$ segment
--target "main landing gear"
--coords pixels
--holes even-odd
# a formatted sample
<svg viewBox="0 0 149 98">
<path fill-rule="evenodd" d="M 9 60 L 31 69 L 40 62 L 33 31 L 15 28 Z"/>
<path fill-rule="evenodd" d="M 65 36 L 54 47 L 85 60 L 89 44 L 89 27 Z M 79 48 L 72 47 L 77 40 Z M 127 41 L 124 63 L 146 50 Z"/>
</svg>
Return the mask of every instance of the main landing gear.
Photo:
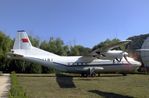
<svg viewBox="0 0 149 98">
<path fill-rule="evenodd" d="M 127 74 L 126 73 L 122 73 L 123 76 L 127 76 Z"/>
<path fill-rule="evenodd" d="M 90 73 L 83 73 L 82 72 L 81 77 L 96 77 L 96 73 L 94 72 Z M 100 74 L 97 75 L 100 76 Z"/>
<path fill-rule="evenodd" d="M 95 68 L 89 68 L 88 71 L 85 72 L 80 75 L 83 77 L 95 77 L 96 75 Z"/>
<path fill-rule="evenodd" d="M 96 75 L 96 73 L 88 74 L 90 73 L 83 73 L 82 72 L 81 77 L 95 77 Z"/>
</svg>

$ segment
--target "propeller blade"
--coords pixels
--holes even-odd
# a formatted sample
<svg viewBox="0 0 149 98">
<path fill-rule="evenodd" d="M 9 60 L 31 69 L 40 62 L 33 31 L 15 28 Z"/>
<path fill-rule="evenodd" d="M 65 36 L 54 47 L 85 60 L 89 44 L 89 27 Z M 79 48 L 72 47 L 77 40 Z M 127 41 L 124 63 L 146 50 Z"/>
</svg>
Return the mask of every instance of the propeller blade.
<svg viewBox="0 0 149 98">
<path fill-rule="evenodd" d="M 120 59 L 116 58 L 117 61 L 120 62 L 121 62 L 122 58 L 118 58 Z"/>
<path fill-rule="evenodd" d="M 126 55 L 124 55 L 125 60 L 130 64 L 130 62 L 128 60 Z"/>
</svg>

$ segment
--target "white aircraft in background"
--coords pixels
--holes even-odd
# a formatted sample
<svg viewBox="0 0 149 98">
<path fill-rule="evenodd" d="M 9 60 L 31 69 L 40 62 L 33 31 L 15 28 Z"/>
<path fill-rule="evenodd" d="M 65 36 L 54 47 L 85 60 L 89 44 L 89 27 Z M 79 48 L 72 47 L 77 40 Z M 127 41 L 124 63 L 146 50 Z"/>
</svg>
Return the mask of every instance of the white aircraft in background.
<svg viewBox="0 0 149 98">
<path fill-rule="evenodd" d="M 140 52 L 140 54 L 142 61 L 144 65 L 144 67 L 149 67 L 149 36 L 148 39 L 147 37 L 142 45 L 141 49 L 137 49 L 138 52 Z"/>
<path fill-rule="evenodd" d="M 129 42 L 127 41 L 119 42 L 118 44 L 108 49 L 104 49 L 107 50 L 103 52 L 99 52 L 98 49 L 92 52 L 92 55 L 88 56 L 60 56 L 53 53 L 49 52 L 43 50 L 32 46 L 32 45 L 28 37 L 28 36 L 24 30 L 21 30 L 20 32 L 19 30 L 16 38 L 15 41 L 13 48 L 9 54 L 8 52 L 8 56 L 11 58 L 15 59 L 19 59 L 28 61 L 38 63 L 45 66 L 49 67 L 61 72 L 72 73 L 78 73 L 82 75 L 80 76 L 86 76 L 90 75 L 91 76 L 95 76 L 97 72 L 98 74 L 103 73 L 108 73 L 115 72 L 122 73 L 124 76 L 127 73 L 136 71 L 141 65 L 141 63 L 137 61 L 136 61 L 132 58 L 128 57 L 128 53 L 125 52 L 120 50 L 113 50 L 113 48 L 120 44 L 123 44 Z"/>
</svg>

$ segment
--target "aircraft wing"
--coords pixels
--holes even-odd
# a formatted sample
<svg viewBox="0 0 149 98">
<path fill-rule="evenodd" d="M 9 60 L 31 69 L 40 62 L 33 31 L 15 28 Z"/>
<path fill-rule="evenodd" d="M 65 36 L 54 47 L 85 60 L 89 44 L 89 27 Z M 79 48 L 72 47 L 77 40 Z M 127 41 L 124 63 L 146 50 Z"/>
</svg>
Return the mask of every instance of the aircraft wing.
<svg viewBox="0 0 149 98">
<path fill-rule="evenodd" d="M 107 50 L 111 50 L 120 46 L 121 45 L 125 45 L 129 43 L 130 42 L 132 41 L 130 40 L 123 40 L 125 41 L 121 41 L 119 42 L 114 44 L 104 48 L 110 48 Z"/>
<path fill-rule="evenodd" d="M 91 56 L 83 56 L 80 58 L 79 59 L 80 61 L 87 62 L 91 62 L 95 59 L 98 59 L 94 57 L 90 55 Z"/>
<path fill-rule="evenodd" d="M 125 45 L 129 43 L 130 42 L 132 41 L 130 40 L 123 40 L 125 41 L 121 41 L 107 46 L 105 46 L 99 49 L 99 48 L 93 51 L 92 51 L 90 55 L 93 55 L 91 56 L 95 57 L 98 56 L 96 57 L 104 56 L 104 55 L 108 50 L 112 50 L 116 48 L 119 48 L 121 44 L 122 45 Z"/>
</svg>

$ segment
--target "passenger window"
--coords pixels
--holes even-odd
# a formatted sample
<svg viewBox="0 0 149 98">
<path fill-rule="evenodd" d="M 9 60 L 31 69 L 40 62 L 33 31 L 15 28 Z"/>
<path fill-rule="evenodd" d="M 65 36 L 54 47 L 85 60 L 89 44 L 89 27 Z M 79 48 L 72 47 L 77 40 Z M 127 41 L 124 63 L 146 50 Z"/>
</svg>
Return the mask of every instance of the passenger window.
<svg viewBox="0 0 149 98">
<path fill-rule="evenodd" d="M 73 65 L 77 65 L 77 63 L 73 63 Z"/>
<path fill-rule="evenodd" d="M 68 63 L 68 65 L 71 65 L 71 63 Z"/>
<path fill-rule="evenodd" d="M 83 63 L 83 65 L 86 65 L 86 63 Z"/>
<path fill-rule="evenodd" d="M 78 63 L 78 65 L 83 65 L 80 63 Z"/>
</svg>

